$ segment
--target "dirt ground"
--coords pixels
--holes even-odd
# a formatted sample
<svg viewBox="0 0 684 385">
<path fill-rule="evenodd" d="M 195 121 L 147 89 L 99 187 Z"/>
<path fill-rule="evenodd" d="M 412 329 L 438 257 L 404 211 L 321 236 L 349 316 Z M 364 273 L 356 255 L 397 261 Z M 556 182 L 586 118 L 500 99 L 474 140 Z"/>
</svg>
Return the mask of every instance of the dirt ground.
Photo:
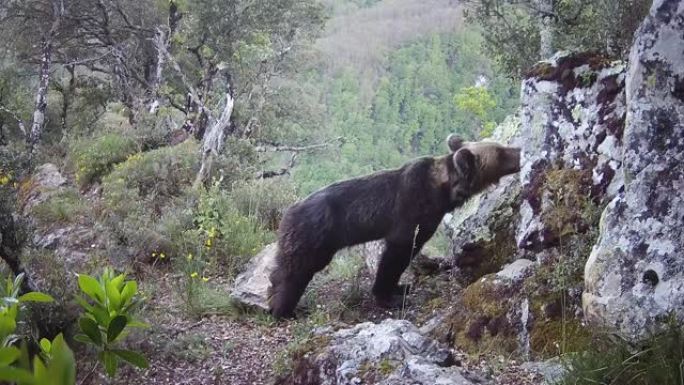
<svg viewBox="0 0 684 385">
<path fill-rule="evenodd" d="M 308 307 L 301 311 L 297 319 L 275 323 L 265 315 L 249 314 L 211 315 L 198 319 L 189 315 L 184 309 L 176 287 L 179 278 L 168 274 L 152 275 L 144 279 L 154 281 L 154 297 L 148 298 L 143 319 L 153 327 L 129 336 L 129 347 L 143 351 L 150 361 L 150 368 L 143 371 L 122 366 L 115 382 L 108 382 L 99 368 L 91 372 L 92 362 L 79 362 L 79 385 L 167 384 L 184 385 L 270 385 L 280 371 L 287 370 L 289 362 L 284 358 L 289 345 L 304 333 L 321 324 L 343 326 L 368 321 L 378 321 L 388 318 L 405 318 L 419 325 L 448 303 L 450 297 L 457 294 L 458 286 L 450 283 L 448 273 L 415 282 L 404 308 L 390 311 L 376 307 L 370 293 L 371 279 L 367 272 L 353 281 L 325 277 L 315 280 L 302 301 Z M 514 361 L 500 357 L 472 357 L 456 351 L 457 364 L 480 377 L 490 379 L 501 385 L 535 385 L 541 382 L 539 376 L 521 370 Z"/>
</svg>

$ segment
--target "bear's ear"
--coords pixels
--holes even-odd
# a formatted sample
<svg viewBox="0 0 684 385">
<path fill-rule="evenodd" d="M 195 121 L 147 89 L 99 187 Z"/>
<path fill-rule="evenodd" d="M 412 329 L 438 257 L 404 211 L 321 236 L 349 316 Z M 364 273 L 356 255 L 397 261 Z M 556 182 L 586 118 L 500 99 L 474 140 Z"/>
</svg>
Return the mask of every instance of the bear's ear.
<svg viewBox="0 0 684 385">
<path fill-rule="evenodd" d="M 464 142 L 462 138 L 454 134 L 452 134 L 447 137 L 447 145 L 451 152 L 455 152 L 459 150 L 463 145 Z"/>
<path fill-rule="evenodd" d="M 476 160 L 474 155 L 471 151 L 466 148 L 462 148 L 456 152 L 453 156 L 453 160 L 456 172 L 457 172 L 459 177 L 468 180 L 473 180 L 476 168 Z"/>
</svg>

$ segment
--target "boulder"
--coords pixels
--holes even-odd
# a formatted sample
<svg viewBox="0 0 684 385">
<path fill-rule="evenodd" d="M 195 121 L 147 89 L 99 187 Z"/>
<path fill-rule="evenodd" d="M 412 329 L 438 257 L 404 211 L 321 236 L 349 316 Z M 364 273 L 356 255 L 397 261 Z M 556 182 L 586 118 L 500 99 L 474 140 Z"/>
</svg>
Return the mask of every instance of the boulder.
<svg viewBox="0 0 684 385">
<path fill-rule="evenodd" d="M 586 318 L 593 323 L 604 326 L 630 340 L 638 341 L 661 329 L 664 321 L 672 314 L 680 321 L 684 321 L 684 240 L 684 120 L 684 0 L 655 0 L 650 13 L 638 31 L 631 53 L 627 80 L 627 124 L 624 131 L 624 150 L 623 163 L 625 179 L 625 191 L 613 199 L 602 215 L 600 237 L 585 267 L 583 305 Z"/>
<path fill-rule="evenodd" d="M 439 339 L 449 344 L 474 353 L 478 351 L 480 345 L 495 346 L 500 353 L 516 352 L 524 354 L 529 353 L 529 330 L 531 326 L 530 301 L 523 287 L 527 279 L 533 275 L 536 269 L 535 262 L 525 259 L 519 259 L 505 266 L 500 272 L 487 275 L 465 288 L 454 305 L 450 314 L 445 317 L 442 325 L 435 328 L 434 335 Z"/>
<path fill-rule="evenodd" d="M 276 257 L 278 248 L 276 242 L 268 245 L 258 254 L 252 258 L 245 271 L 236 278 L 231 294 L 231 298 L 241 304 L 266 310 L 269 309 L 268 299 L 271 283 L 269 278 L 271 273 L 276 268 Z"/>
<path fill-rule="evenodd" d="M 358 324 L 353 327 L 336 331 L 324 331 L 314 337 L 319 342 L 313 350 L 305 354 L 296 362 L 291 375 L 277 383 L 286 384 L 329 385 L 364 384 L 408 385 L 419 384 L 461 385 L 473 384 L 454 364 L 453 352 L 433 340 L 421 334 L 418 328 L 409 321 L 388 319 L 376 324 L 369 322 Z"/>
<path fill-rule="evenodd" d="M 57 192 L 67 184 L 67 179 L 61 173 L 56 165 L 50 163 L 46 163 L 36 168 L 35 172 L 28 181 L 22 184 L 20 193 L 21 197 L 23 212 L 26 214 L 30 213 L 31 209 L 37 205 L 48 200 L 50 196 Z"/>
<path fill-rule="evenodd" d="M 498 271 L 503 265 L 515 259 L 517 254 L 515 244 L 515 227 L 518 216 L 520 185 L 518 176 L 510 176 L 501 180 L 498 185 L 469 199 L 464 205 L 445 217 L 444 222 L 451 240 L 453 263 L 467 280 L 473 281 L 487 274 Z M 495 129 L 492 137 L 487 139 L 506 144 L 520 146 L 520 120 L 518 116 L 511 116 Z"/>
<path fill-rule="evenodd" d="M 385 243 L 384 240 L 378 240 L 369 242 L 356 246 L 355 246 L 350 249 L 352 253 L 356 253 L 362 256 L 370 276 L 375 278 L 380 261 L 380 259 L 385 247 Z"/>
<path fill-rule="evenodd" d="M 558 247 L 561 238 L 569 233 L 582 233 L 590 229 L 598 216 L 590 212 L 592 204 L 600 206 L 610 201 L 622 187 L 622 149 L 625 114 L 625 65 L 620 62 L 612 62 L 602 57 L 587 53 L 579 54 L 560 52 L 549 60 L 538 63 L 527 75 L 523 82 L 521 96 L 522 125 L 521 130 L 523 153 L 520 176 L 522 185 L 520 213 L 521 217 L 516 236 L 518 247 L 535 252 Z M 557 206 L 563 197 L 566 204 L 563 208 Z"/>
</svg>

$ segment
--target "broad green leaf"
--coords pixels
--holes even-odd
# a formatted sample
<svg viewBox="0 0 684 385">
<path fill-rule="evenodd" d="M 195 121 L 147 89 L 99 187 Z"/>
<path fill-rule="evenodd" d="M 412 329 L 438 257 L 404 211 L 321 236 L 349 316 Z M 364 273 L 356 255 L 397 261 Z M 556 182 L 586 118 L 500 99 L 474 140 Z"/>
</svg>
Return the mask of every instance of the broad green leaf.
<svg viewBox="0 0 684 385">
<path fill-rule="evenodd" d="M 60 333 L 52 342 L 52 357 L 48 367 L 48 372 L 53 384 L 66 385 L 73 385 L 76 381 L 76 367 L 73 353 L 64 340 L 63 336 Z"/>
<path fill-rule="evenodd" d="M 0 315 L 0 338 L 4 338 L 9 335 L 13 333 L 16 329 L 16 322 L 14 318 L 8 315 Z"/>
<path fill-rule="evenodd" d="M 20 273 L 20 274 L 16 276 L 14 281 L 10 288 L 9 286 L 8 288 L 8 294 L 9 294 L 16 297 L 16 295 L 24 279 L 25 273 Z"/>
<path fill-rule="evenodd" d="M 102 360 L 104 364 L 107 375 L 111 378 L 115 376 L 117 370 L 118 364 L 118 356 L 113 353 L 109 351 L 103 351 L 102 354 Z"/>
<path fill-rule="evenodd" d="M 19 297 L 19 301 L 22 302 L 40 302 L 45 303 L 54 301 L 54 298 L 49 295 L 43 293 L 37 292 L 31 292 L 23 295 Z"/>
<path fill-rule="evenodd" d="M 105 297 L 105 293 L 98 281 L 94 278 L 88 275 L 82 274 L 78 274 L 78 281 L 80 289 L 96 302 L 103 303 Z"/>
<path fill-rule="evenodd" d="M 6 347 L 0 348 L 0 366 L 8 366 L 17 360 L 21 354 L 19 349 L 15 347 L 9 346 L 11 347 Z"/>
<path fill-rule="evenodd" d="M 139 353 L 133 351 L 127 350 L 112 350 L 112 352 L 127 362 L 139 368 L 143 368 L 144 369 L 149 367 L 149 363 L 145 357 Z"/>
<path fill-rule="evenodd" d="M 125 284 L 125 285 L 122 291 L 121 292 L 121 299 L 124 304 L 129 302 L 137 292 L 138 290 L 137 283 L 134 281 L 130 281 Z"/>
<path fill-rule="evenodd" d="M 98 346 L 102 346 L 103 341 L 102 340 L 100 331 L 96 322 L 91 319 L 86 317 L 82 317 L 79 321 L 79 325 L 82 331 L 91 341 L 93 343 Z"/>
<path fill-rule="evenodd" d="M 116 311 L 120 309 L 121 303 L 121 294 L 112 281 L 109 281 L 105 283 L 107 297 L 109 301 L 109 305 L 108 308 L 110 311 L 114 310 Z"/>
<path fill-rule="evenodd" d="M 0 367 L 0 380 L 10 382 L 18 382 L 22 384 L 38 384 L 34 379 L 33 375 L 27 370 L 13 367 L 6 366 L 8 367 Z"/>
<path fill-rule="evenodd" d="M 49 353 L 51 350 L 51 343 L 48 339 L 44 338 L 43 337 L 40 341 L 40 346 L 43 352 Z"/>
<path fill-rule="evenodd" d="M 119 315 L 111 320 L 107 332 L 107 338 L 108 342 L 113 342 L 121 333 L 125 328 L 128 322 L 128 320 L 126 316 Z"/>
<path fill-rule="evenodd" d="M 110 313 L 105 309 L 99 306 L 95 306 L 90 313 L 94 318 L 97 322 L 99 324 L 105 326 L 103 325 L 108 325 L 111 319 Z"/>
<path fill-rule="evenodd" d="M 46 384 L 54 381 L 49 375 L 46 367 L 42 360 L 38 356 L 34 356 L 33 366 L 35 381 L 39 384 Z"/>
<path fill-rule="evenodd" d="M 121 274 L 111 280 L 112 283 L 116 289 L 120 292 L 123 286 L 124 281 L 125 279 L 125 275 L 123 274 Z"/>
<path fill-rule="evenodd" d="M 73 339 L 79 342 L 88 344 L 93 342 L 84 334 L 76 334 Z"/>
</svg>

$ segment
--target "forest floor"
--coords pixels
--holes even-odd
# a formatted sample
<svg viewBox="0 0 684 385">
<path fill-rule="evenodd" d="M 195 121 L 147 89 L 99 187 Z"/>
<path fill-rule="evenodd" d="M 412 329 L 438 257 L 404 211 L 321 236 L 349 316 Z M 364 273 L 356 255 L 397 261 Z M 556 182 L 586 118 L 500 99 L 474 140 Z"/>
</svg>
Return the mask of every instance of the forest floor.
<svg viewBox="0 0 684 385">
<path fill-rule="evenodd" d="M 152 326 L 138 337 L 130 336 L 131 347 L 141 350 L 150 360 L 150 368 L 142 371 L 123 366 L 116 380 L 110 383 L 97 369 L 91 374 L 92 362 L 80 362 L 79 367 L 79 385 L 159 384 L 192 385 L 198 384 L 233 385 L 268 385 L 291 366 L 286 354 L 316 326 L 329 325 L 343 327 L 366 321 L 378 322 L 387 318 L 403 318 L 420 325 L 448 305 L 446 301 L 458 291 L 458 285 L 449 284 L 449 273 L 417 282 L 403 310 L 389 311 L 376 307 L 370 293 L 371 277 L 363 267 L 360 274 L 352 280 L 334 276 L 331 272 L 325 272 L 313 282 L 302 302 L 308 305 L 308 310 L 302 312 L 296 320 L 277 322 L 262 314 L 222 314 L 206 315 L 200 318 L 190 315 L 183 307 L 178 288 L 178 277 L 150 269 L 145 280 L 154 283 L 154 297 L 148 298 L 143 318 Z M 536 385 L 541 383 L 540 375 L 523 370 L 512 357 L 485 355 L 473 356 L 457 350 L 454 357 L 464 372 L 489 380 L 498 385 Z"/>
</svg>

